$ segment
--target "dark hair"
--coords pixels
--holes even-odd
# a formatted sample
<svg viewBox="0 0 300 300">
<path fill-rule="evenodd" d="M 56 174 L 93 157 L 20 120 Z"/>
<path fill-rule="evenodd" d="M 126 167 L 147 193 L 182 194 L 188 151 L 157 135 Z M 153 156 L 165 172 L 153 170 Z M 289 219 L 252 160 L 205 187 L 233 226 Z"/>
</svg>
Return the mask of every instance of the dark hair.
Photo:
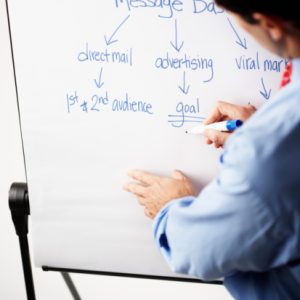
<svg viewBox="0 0 300 300">
<path fill-rule="evenodd" d="M 215 0 L 216 3 L 227 10 L 234 12 L 238 14 L 245 19 L 248 23 L 256 23 L 256 19 L 253 19 L 252 14 L 256 12 L 265 14 L 267 15 L 281 17 L 283 20 L 291 22 L 294 26 L 300 27 L 300 15 L 298 7 L 299 4 L 297 0 L 287 0 L 283 1 L 279 0 Z"/>
</svg>

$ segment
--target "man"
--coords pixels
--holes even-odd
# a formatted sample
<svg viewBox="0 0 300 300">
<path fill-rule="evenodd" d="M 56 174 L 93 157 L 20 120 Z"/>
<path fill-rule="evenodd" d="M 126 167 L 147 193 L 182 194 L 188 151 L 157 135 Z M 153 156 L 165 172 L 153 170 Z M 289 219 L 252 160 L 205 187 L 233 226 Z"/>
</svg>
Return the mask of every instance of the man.
<svg viewBox="0 0 300 300">
<path fill-rule="evenodd" d="M 210 280 L 224 277 L 224 284 L 236 299 L 250 300 L 261 299 L 300 299 L 300 165 L 299 161 L 300 149 L 300 20 L 296 1 L 290 0 L 281 1 L 277 0 L 217 0 L 216 2 L 235 17 L 242 27 L 250 33 L 258 42 L 271 51 L 292 61 L 292 73 L 291 82 L 281 89 L 274 99 L 268 102 L 256 112 L 254 108 L 238 106 L 223 102 L 219 103 L 205 123 L 212 123 L 226 118 L 247 120 L 244 125 L 228 138 L 228 134 L 210 130 L 206 132 L 207 143 L 214 143 L 216 147 L 225 146 L 222 158 L 222 169 L 219 175 L 196 196 L 190 180 L 179 171 L 175 171 L 171 178 L 158 176 L 141 171 L 133 170 L 128 175 L 137 181 L 128 183 L 123 187 L 137 196 L 139 201 L 145 208 L 146 215 L 154 219 L 154 229 L 155 239 L 170 267 L 176 272 L 193 275 L 205 280 Z"/>
</svg>

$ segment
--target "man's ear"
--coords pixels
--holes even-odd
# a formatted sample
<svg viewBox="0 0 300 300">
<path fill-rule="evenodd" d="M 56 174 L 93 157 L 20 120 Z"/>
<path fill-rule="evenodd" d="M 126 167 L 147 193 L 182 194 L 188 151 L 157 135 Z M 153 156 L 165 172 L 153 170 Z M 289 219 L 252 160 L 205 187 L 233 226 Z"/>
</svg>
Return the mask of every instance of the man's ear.
<svg viewBox="0 0 300 300">
<path fill-rule="evenodd" d="M 278 17 L 269 16 L 264 14 L 258 13 L 253 13 L 252 17 L 256 20 L 259 25 L 267 32 L 268 32 L 270 36 L 274 41 L 278 41 L 281 40 L 284 34 L 284 23 L 282 19 Z"/>
</svg>

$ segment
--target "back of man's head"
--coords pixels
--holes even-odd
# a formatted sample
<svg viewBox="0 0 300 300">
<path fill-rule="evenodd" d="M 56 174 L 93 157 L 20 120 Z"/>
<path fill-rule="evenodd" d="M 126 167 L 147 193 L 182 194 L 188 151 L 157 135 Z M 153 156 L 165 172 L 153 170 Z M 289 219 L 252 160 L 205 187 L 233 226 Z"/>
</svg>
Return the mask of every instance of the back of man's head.
<svg viewBox="0 0 300 300">
<path fill-rule="evenodd" d="M 256 23 L 256 20 L 252 17 L 253 13 L 259 13 L 275 17 L 279 17 L 297 27 L 300 27 L 300 22 L 299 11 L 298 6 L 299 4 L 297 0 L 283 0 L 285 1 L 277 0 L 214 0 L 217 4 L 225 9 L 238 14 L 250 23 Z"/>
</svg>

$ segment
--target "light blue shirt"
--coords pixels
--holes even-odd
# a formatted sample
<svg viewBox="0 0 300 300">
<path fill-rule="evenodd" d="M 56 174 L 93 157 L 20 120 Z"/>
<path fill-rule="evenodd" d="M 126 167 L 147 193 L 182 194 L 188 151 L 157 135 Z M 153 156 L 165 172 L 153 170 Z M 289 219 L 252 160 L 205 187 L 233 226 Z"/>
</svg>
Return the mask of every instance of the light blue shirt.
<svg viewBox="0 0 300 300">
<path fill-rule="evenodd" d="M 291 82 L 279 91 L 275 98 L 267 103 L 260 109 L 239 129 L 227 141 L 221 161 L 222 167 L 220 174 L 202 190 L 198 197 L 188 197 L 172 201 L 160 211 L 154 221 L 154 229 L 155 239 L 160 249 L 173 271 L 192 275 L 204 280 L 211 280 L 224 277 L 224 284 L 236 299 L 249 300 L 261 299 L 265 300 L 300 299 L 300 263 L 288 266 L 289 262 L 300 259 L 300 58 L 293 61 L 293 72 Z"/>
</svg>

